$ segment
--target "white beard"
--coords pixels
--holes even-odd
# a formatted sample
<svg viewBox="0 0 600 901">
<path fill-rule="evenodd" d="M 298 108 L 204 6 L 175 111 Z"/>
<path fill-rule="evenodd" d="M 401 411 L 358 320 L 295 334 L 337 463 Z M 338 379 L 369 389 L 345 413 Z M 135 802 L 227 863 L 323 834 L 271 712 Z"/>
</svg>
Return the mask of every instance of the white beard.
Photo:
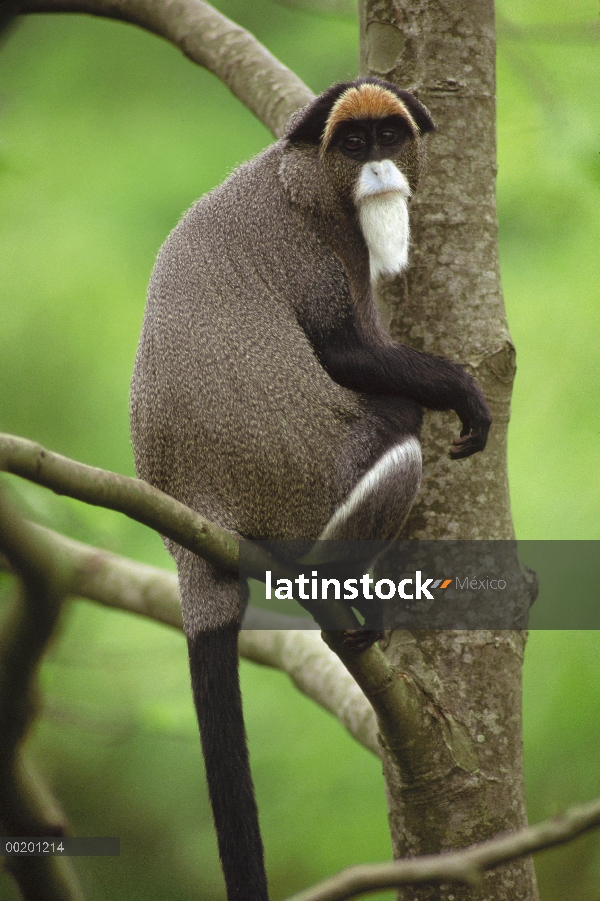
<svg viewBox="0 0 600 901">
<path fill-rule="evenodd" d="M 391 160 L 383 160 L 364 164 L 355 191 L 355 199 L 358 207 L 359 219 L 363 235 L 369 251 L 371 280 L 373 284 L 382 274 L 396 275 L 403 271 L 407 266 L 410 233 L 407 201 L 411 194 L 407 179 Z"/>
</svg>

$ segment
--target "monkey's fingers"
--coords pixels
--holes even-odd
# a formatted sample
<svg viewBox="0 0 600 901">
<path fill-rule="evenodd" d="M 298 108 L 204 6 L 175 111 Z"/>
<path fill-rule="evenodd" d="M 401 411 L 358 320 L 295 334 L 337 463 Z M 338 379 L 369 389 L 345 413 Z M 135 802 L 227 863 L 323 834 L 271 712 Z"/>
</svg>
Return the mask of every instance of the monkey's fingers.
<svg viewBox="0 0 600 901">
<path fill-rule="evenodd" d="M 472 455 L 477 452 L 484 449 L 485 443 L 485 439 L 476 433 L 470 433 L 464 436 L 461 432 L 461 437 L 453 440 L 449 452 L 450 459 L 462 459 Z"/>
</svg>

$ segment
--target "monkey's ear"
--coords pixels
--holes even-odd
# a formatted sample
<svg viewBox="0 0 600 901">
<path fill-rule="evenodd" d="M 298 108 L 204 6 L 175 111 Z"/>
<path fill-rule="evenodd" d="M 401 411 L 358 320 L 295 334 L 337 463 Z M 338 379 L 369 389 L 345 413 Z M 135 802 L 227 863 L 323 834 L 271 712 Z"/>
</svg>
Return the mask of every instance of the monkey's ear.
<svg viewBox="0 0 600 901">
<path fill-rule="evenodd" d="M 421 135 L 434 131 L 436 127 L 427 108 L 408 91 L 401 89 L 395 88 L 395 92 L 400 98 L 408 110 L 419 129 Z"/>
<path fill-rule="evenodd" d="M 349 88 L 353 86 L 355 82 L 343 82 L 335 85 L 318 97 L 302 110 L 295 114 L 290 121 L 287 132 L 285 136 L 289 142 L 294 144 L 305 143 L 316 145 L 320 144 L 330 112 L 337 99 Z"/>
</svg>

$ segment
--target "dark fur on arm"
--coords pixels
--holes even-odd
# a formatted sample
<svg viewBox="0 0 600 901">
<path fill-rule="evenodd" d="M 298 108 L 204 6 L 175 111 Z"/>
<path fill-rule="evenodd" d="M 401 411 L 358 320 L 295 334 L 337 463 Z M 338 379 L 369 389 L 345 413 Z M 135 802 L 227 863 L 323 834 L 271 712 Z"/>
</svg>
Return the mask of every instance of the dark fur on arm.
<svg viewBox="0 0 600 901">
<path fill-rule="evenodd" d="M 314 343 L 321 364 L 335 381 L 350 389 L 369 394 L 388 394 L 403 397 L 435 410 L 455 410 L 462 423 L 461 438 L 455 440 L 450 453 L 453 458 L 462 458 L 484 449 L 492 419 L 483 393 L 473 378 L 457 364 L 444 358 L 431 355 L 393 341 L 385 336 L 372 335 L 354 318 L 348 320 L 345 327 Z"/>
</svg>

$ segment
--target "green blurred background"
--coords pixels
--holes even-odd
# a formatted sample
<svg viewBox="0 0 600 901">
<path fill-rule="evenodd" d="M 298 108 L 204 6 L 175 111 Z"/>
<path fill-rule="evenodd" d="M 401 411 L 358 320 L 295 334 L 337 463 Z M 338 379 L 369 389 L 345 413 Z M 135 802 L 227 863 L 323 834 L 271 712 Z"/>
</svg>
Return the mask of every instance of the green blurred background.
<svg viewBox="0 0 600 901">
<path fill-rule="evenodd" d="M 269 134 L 217 81 L 164 42 L 129 26 L 80 16 L 31 16 L 5 38 L 0 49 L 0 430 L 20 434 L 87 463 L 133 475 L 128 429 L 128 391 L 149 274 L 158 248 L 181 214 L 200 195 L 272 140 Z M 598 3 L 584 0 L 500 0 L 498 7 L 499 216 L 502 272 L 508 313 L 519 362 L 510 435 L 510 476 L 517 535 L 534 539 L 599 539 L 600 535 L 599 421 L 600 73 Z M 77 861 L 88 899 L 218 899 L 223 893 L 188 684 L 184 642 L 179 633 L 78 601 L 72 605 L 42 673 L 47 705 L 29 745 L 79 834 L 121 835 L 122 857 Z M 242 665 L 249 736 L 274 900 L 354 862 L 385 860 L 391 855 L 379 763 L 347 737 L 338 724 L 291 688 L 283 674 Z M 538 820 L 573 802 L 600 795 L 600 643 L 598 633 L 536 633 L 530 636 L 525 671 L 525 748 L 530 820 Z M 252 31 L 316 91 L 357 73 L 357 24 L 351 15 L 316 15 L 267 0 L 229 0 L 218 7 Z M 116 514 L 83 506 L 11 479 L 11 489 L 34 518 L 75 537 L 158 565 L 172 566 L 157 537 Z M 543 901 L 597 901 L 600 897 L 600 837 L 588 836 L 568 848 L 537 857 Z M 18 897 L 8 879 L 0 875 L 0 901 Z"/>
</svg>

